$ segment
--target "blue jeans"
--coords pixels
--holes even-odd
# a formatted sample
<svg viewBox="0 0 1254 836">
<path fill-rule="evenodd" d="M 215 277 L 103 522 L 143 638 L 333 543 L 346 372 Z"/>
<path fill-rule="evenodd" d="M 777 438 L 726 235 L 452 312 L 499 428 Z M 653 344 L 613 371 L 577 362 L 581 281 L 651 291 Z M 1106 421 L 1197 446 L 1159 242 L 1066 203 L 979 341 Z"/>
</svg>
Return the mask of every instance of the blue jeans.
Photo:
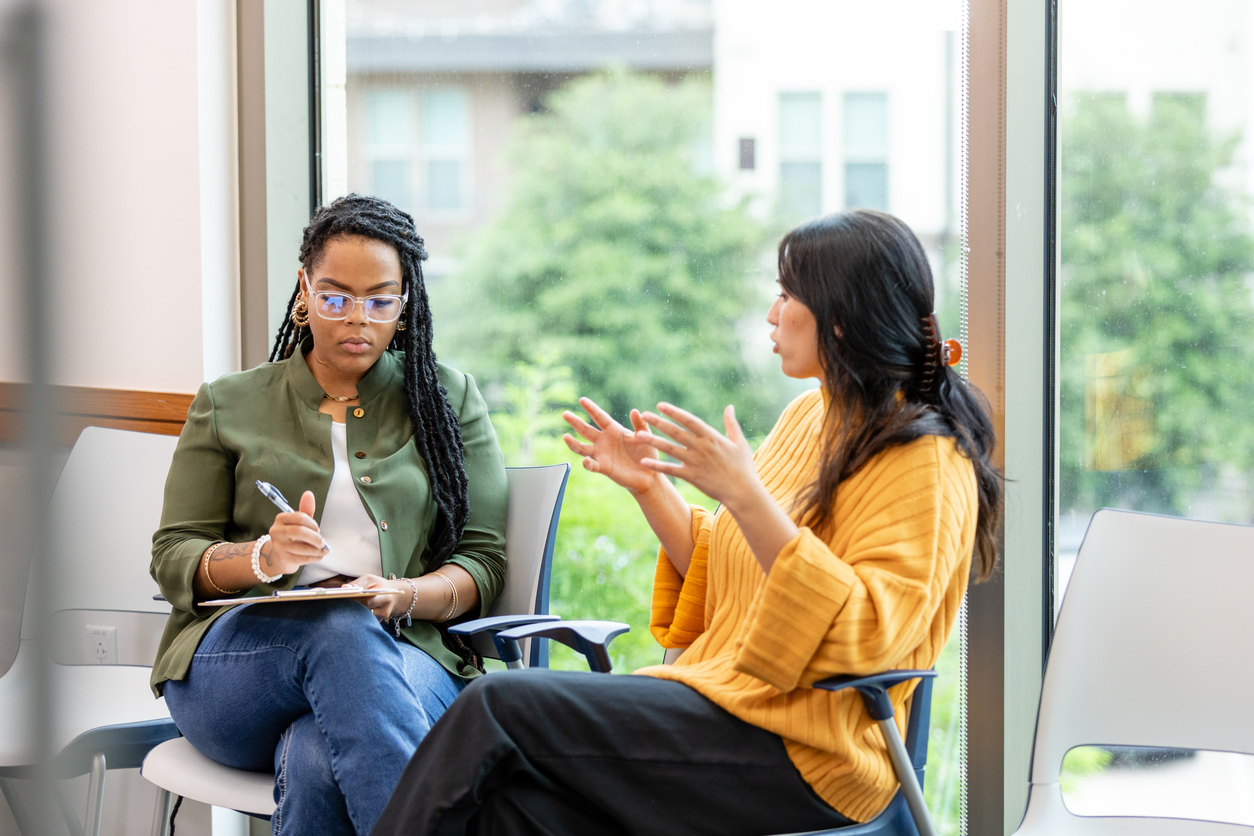
<svg viewBox="0 0 1254 836">
<path fill-rule="evenodd" d="M 254 771 L 274 771 L 277 808 L 272 821 L 275 834 L 369 834 L 416 747 L 465 684 L 422 651 L 393 637 L 363 606 L 354 601 L 238 606 L 217 620 L 198 648 L 186 679 L 164 683 L 167 706 L 180 731 L 198 751 L 227 766 Z"/>
</svg>

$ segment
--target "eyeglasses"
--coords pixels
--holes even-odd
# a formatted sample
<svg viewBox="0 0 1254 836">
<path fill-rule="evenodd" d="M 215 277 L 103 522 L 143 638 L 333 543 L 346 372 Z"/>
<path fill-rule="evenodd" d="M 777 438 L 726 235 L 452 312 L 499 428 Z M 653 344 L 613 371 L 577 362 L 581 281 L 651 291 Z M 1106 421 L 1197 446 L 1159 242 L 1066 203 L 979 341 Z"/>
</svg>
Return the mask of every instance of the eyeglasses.
<svg viewBox="0 0 1254 836">
<path fill-rule="evenodd" d="M 338 291 L 310 292 L 313 309 L 321 318 L 335 321 L 347 319 L 359 301 L 362 305 L 367 321 L 378 323 L 391 323 L 398 319 L 407 300 L 407 293 L 400 295 L 384 294 L 359 297 Z M 309 292 L 308 284 L 305 289 Z"/>
</svg>

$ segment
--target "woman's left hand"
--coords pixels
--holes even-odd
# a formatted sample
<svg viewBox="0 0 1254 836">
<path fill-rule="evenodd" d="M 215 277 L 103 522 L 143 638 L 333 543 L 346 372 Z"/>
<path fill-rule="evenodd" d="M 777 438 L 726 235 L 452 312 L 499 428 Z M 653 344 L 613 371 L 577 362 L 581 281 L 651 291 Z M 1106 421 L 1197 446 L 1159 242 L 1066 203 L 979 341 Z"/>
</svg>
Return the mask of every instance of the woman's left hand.
<svg viewBox="0 0 1254 836">
<path fill-rule="evenodd" d="M 643 431 L 637 432 L 636 439 L 674 458 L 676 462 L 647 459 L 641 462 L 642 466 L 684 479 L 712 498 L 734 510 L 737 506 L 761 493 L 762 485 L 754 466 L 752 451 L 736 419 L 733 406 L 728 406 L 724 412 L 725 435 L 686 411 L 667 403 L 659 403 L 658 409 L 669 421 L 651 411 L 643 413 L 643 420 L 671 440 Z"/>
<path fill-rule="evenodd" d="M 358 586 L 367 589 L 385 589 L 401 591 L 402 595 L 383 594 L 361 599 L 360 602 L 367 607 L 378 620 L 382 621 L 392 618 L 407 611 L 414 592 L 408 584 L 400 580 L 388 580 L 374 574 L 366 574 L 344 585 Z"/>
</svg>

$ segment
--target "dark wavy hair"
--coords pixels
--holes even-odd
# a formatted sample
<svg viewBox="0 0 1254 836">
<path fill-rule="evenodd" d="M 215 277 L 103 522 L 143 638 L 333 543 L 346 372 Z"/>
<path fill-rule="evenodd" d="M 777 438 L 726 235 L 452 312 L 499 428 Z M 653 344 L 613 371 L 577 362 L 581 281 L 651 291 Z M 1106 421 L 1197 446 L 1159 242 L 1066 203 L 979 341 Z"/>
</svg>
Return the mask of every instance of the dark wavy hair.
<svg viewBox="0 0 1254 836">
<path fill-rule="evenodd" d="M 400 259 L 403 287 L 409 293 L 400 328 L 387 348 L 405 353 L 403 383 L 415 445 L 427 469 L 439 517 L 428 546 L 431 553 L 428 572 L 444 564 L 456 549 L 469 516 L 470 505 L 459 419 L 438 379 L 431 313 L 421 267 L 428 254 L 410 215 L 380 198 L 350 194 L 318 209 L 303 234 L 299 260 L 307 272 L 317 266 L 330 240 L 360 235 L 393 246 Z M 301 290 L 297 282 L 269 357 L 272 362 L 290 357 L 310 332 L 308 327 L 296 328 L 290 317 Z M 469 663 L 475 663 L 464 643 L 444 634 L 446 644 Z"/>
<path fill-rule="evenodd" d="M 977 580 L 987 580 L 994 572 L 998 555 L 997 527 L 1002 513 L 1003 479 L 992 460 L 996 439 L 983 395 L 941 360 L 941 346 L 932 330 L 934 287 L 930 265 L 916 236 L 902 221 L 886 213 L 857 209 L 822 217 L 795 228 L 781 240 L 778 251 L 779 282 L 784 290 L 802 303 L 815 315 L 824 385 L 840 409 L 829 410 L 826 421 L 822 463 L 816 480 L 799 500 L 808 523 L 818 529 L 830 523 L 837 487 L 883 449 L 929 435 L 953 437 L 961 453 L 974 463 L 979 503 L 972 568 Z"/>
</svg>

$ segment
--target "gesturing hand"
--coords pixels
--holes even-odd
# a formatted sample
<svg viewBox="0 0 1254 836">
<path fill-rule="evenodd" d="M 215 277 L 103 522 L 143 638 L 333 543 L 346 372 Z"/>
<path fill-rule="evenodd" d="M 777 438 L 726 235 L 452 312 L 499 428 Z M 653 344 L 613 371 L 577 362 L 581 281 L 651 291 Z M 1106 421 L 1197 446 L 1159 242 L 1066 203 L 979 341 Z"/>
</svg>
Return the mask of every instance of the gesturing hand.
<svg viewBox="0 0 1254 836">
<path fill-rule="evenodd" d="M 734 513 L 743 502 L 758 499 L 763 489 L 754 465 L 752 451 L 736 419 L 733 406 L 728 406 L 724 412 L 725 436 L 692 414 L 670 404 L 660 403 L 658 408 L 670 421 L 648 411 L 642 415 L 644 423 L 664 433 L 670 440 L 644 430 L 637 430 L 636 441 L 675 458 L 676 462 L 664 462 L 655 457 L 640 460 L 641 467 L 684 479 L 712 498 L 727 506 Z"/>
<path fill-rule="evenodd" d="M 571 451 L 584 457 L 583 466 L 591 472 L 603 474 L 619 485 L 638 495 L 647 491 L 657 482 L 658 474 L 642 465 L 642 460 L 656 459 L 657 455 L 655 448 L 640 439 L 641 435 L 649 437 L 649 432 L 640 412 L 634 409 L 629 414 L 635 433 L 616 421 L 596 403 L 585 397 L 578 401 L 597 425 L 590 424 L 572 412 L 566 410 L 562 416 L 586 442 L 581 442 L 569 433 L 562 437 Z"/>
<path fill-rule="evenodd" d="M 260 558 L 261 564 L 267 575 L 291 574 L 303 565 L 321 560 L 324 554 L 322 549 L 324 541 L 319 531 L 319 527 L 313 516 L 316 509 L 316 502 L 312 491 L 305 491 L 301 496 L 297 511 L 277 513 L 269 532 L 271 541 L 263 547 Z"/>
</svg>

